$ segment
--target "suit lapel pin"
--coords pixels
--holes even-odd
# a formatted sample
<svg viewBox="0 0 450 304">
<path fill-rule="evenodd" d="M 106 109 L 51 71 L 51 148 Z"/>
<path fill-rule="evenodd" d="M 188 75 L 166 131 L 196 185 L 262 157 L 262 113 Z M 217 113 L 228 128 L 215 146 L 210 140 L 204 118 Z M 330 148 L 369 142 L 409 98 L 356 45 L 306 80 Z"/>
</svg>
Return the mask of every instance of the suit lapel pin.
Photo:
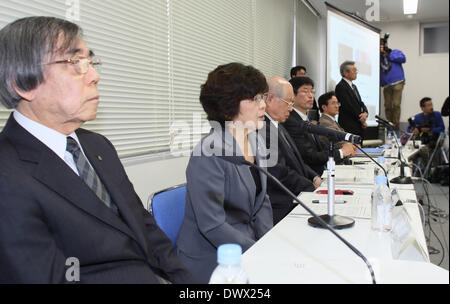
<svg viewBox="0 0 450 304">
<path fill-rule="evenodd" d="M 102 161 L 102 158 L 99 154 L 97 157 L 99 161 Z"/>
</svg>

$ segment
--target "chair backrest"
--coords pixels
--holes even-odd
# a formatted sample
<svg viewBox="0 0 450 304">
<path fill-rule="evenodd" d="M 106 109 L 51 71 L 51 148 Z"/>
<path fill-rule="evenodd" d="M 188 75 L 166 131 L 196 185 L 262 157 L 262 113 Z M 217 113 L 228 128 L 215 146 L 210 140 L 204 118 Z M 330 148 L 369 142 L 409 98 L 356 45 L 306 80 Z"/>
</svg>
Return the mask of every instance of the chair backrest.
<svg viewBox="0 0 450 304">
<path fill-rule="evenodd" d="M 182 184 L 156 192 L 149 197 L 147 209 L 154 217 L 157 224 L 166 234 L 171 240 L 174 246 L 184 217 L 185 209 L 186 185 Z"/>
</svg>

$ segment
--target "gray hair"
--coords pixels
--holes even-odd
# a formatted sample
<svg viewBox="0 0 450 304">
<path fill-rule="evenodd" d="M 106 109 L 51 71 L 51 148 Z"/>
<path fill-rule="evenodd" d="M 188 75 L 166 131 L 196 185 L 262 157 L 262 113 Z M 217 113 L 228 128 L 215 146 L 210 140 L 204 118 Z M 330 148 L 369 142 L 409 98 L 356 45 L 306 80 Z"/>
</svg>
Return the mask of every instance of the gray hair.
<svg viewBox="0 0 450 304">
<path fill-rule="evenodd" d="M 287 93 L 285 89 L 285 85 L 290 83 L 287 80 L 281 77 L 277 76 L 272 76 L 268 81 L 269 93 L 273 93 L 276 97 L 280 98 L 284 98 Z"/>
<path fill-rule="evenodd" d="M 344 62 L 340 65 L 340 73 L 343 78 L 344 76 L 344 71 L 350 71 L 350 66 L 356 65 L 354 61 L 346 61 Z"/>
<path fill-rule="evenodd" d="M 82 30 L 79 26 L 73 23 L 62 19 L 51 17 L 27 17 L 15 21 L 5 26 L 0 32 L 0 101 L 7 109 L 16 108 L 21 99 L 13 87 L 20 91 L 27 92 L 34 89 L 44 81 L 45 64 L 43 64 L 49 55 L 62 54 L 70 48 L 75 46 L 82 34 Z M 63 41 L 59 44 L 61 38 Z"/>
</svg>

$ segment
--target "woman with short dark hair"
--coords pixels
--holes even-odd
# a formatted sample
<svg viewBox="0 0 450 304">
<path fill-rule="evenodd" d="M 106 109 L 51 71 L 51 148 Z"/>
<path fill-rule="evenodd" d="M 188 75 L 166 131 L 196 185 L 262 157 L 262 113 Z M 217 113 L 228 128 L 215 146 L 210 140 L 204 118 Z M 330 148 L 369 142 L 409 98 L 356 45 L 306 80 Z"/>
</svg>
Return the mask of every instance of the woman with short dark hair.
<svg viewBox="0 0 450 304">
<path fill-rule="evenodd" d="M 269 199 L 266 193 L 266 177 L 251 167 L 236 164 L 236 160 L 245 160 L 265 167 L 265 152 L 264 143 L 255 131 L 262 128 L 264 121 L 265 104 L 268 87 L 264 75 L 255 68 L 238 63 L 231 63 L 219 66 L 214 71 L 210 72 L 206 81 L 201 87 L 200 100 L 212 127 L 210 133 L 200 141 L 194 149 L 186 171 L 187 187 L 185 217 L 177 241 L 177 253 L 184 264 L 194 275 L 198 283 L 207 283 L 216 265 L 216 250 L 221 244 L 230 243 L 240 244 L 244 252 L 273 226 L 272 211 Z"/>
</svg>

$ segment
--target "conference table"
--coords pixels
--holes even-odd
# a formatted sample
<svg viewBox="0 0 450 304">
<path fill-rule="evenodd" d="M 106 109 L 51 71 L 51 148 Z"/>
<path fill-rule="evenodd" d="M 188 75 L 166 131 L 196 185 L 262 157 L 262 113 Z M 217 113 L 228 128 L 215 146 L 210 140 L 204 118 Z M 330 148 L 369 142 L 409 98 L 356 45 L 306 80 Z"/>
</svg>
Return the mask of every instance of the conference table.
<svg viewBox="0 0 450 304">
<path fill-rule="evenodd" d="M 391 232 L 379 232 L 371 229 L 370 198 L 374 185 L 374 165 L 368 158 L 357 157 L 358 163 L 368 162 L 366 164 L 350 166 L 336 166 L 335 189 L 355 191 L 353 195 L 336 195 L 335 200 L 347 200 L 348 204 L 335 204 L 335 214 L 352 217 L 355 222 L 352 227 L 338 230 L 336 232 L 359 250 L 371 264 L 377 284 L 404 283 L 449 283 L 449 274 L 447 270 L 430 263 L 419 206 L 413 184 L 402 185 L 390 183 L 390 190 L 396 189 L 404 205 L 393 208 L 393 228 Z M 364 261 L 327 229 L 311 227 L 308 223 L 309 214 L 299 205 L 243 254 L 242 265 L 248 274 L 250 283 L 257 284 L 369 284 L 373 282 L 368 268 Z M 327 196 L 316 192 L 327 189 L 327 182 L 325 178 L 322 184 L 314 193 L 301 193 L 298 198 L 309 207 L 315 209 L 319 215 L 327 213 L 327 203 L 313 204 L 311 199 L 323 201 Z M 394 164 L 397 160 L 393 157 L 386 160 L 390 165 L 388 173 L 389 181 L 400 174 L 400 167 Z M 418 150 L 409 146 L 402 149 L 402 154 L 406 159 Z M 359 179 L 351 180 L 349 172 L 353 171 Z M 383 153 L 389 157 L 391 151 L 387 149 Z M 407 167 L 404 174 L 412 174 Z"/>
</svg>

